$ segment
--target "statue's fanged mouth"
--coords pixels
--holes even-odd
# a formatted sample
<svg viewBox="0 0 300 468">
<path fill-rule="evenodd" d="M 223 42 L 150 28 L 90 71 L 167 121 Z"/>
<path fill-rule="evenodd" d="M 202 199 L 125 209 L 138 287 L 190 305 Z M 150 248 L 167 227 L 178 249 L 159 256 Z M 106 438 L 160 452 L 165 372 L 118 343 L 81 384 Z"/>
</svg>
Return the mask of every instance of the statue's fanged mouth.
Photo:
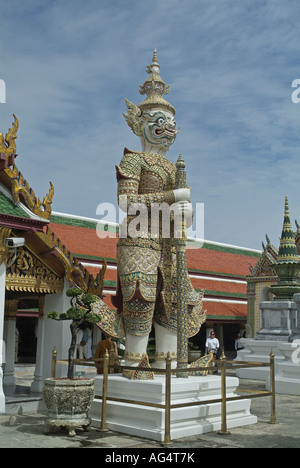
<svg viewBox="0 0 300 468">
<path fill-rule="evenodd" d="M 163 129 L 155 129 L 154 134 L 159 137 L 163 135 L 164 133 L 167 136 L 173 137 L 176 133 L 175 131 L 166 127 Z"/>
</svg>

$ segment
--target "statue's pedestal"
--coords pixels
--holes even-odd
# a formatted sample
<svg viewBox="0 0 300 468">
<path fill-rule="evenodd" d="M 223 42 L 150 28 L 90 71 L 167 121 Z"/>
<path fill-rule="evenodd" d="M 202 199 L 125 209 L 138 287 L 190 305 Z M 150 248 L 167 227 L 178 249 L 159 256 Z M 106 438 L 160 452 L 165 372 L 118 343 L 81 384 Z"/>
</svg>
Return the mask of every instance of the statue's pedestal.
<svg viewBox="0 0 300 468">
<path fill-rule="evenodd" d="M 295 395 L 300 396 L 300 340 L 299 342 L 287 343 L 280 343 L 278 346 L 279 350 L 284 357 L 284 359 L 275 366 L 276 373 L 275 377 L 276 379 L 275 383 L 275 387 L 276 393 L 291 395 Z M 266 380 L 266 387 L 269 391 L 270 387 L 270 380 L 268 377 Z"/>
<path fill-rule="evenodd" d="M 248 339 L 242 339 L 241 341 L 245 349 L 238 351 L 236 360 L 241 361 L 257 363 L 270 363 L 270 354 L 272 350 L 275 355 L 275 371 L 279 362 L 283 361 L 284 357 L 279 350 L 280 341 Z M 270 373 L 270 367 L 250 367 L 243 369 L 237 369 L 237 376 L 244 379 L 265 380 L 269 377 Z"/>
<path fill-rule="evenodd" d="M 238 352 L 236 360 L 254 362 L 265 363 L 270 362 L 270 357 L 271 350 L 275 355 L 275 392 L 281 394 L 300 395 L 300 294 L 295 294 L 293 298 L 295 302 L 289 301 L 266 301 L 261 303 L 260 307 L 262 314 L 262 329 L 258 331 L 255 339 L 243 339 L 242 342 L 245 348 Z M 264 380 L 266 383 L 266 388 L 270 390 L 270 369 L 267 367 L 256 367 L 237 370 L 237 377 L 247 379 Z"/>
<path fill-rule="evenodd" d="M 237 360 L 241 361 L 260 362 L 265 363 L 270 362 L 269 354 L 272 350 L 275 355 L 275 392 L 279 394 L 300 395 L 300 342 L 296 341 L 292 343 L 276 341 L 260 341 L 252 339 L 244 339 L 242 342 L 246 348 L 238 353 Z M 267 367 L 255 367 L 257 368 L 238 369 L 237 374 L 239 378 L 248 379 L 261 380 L 265 381 L 267 390 L 270 390 L 270 369 Z"/>
<path fill-rule="evenodd" d="M 268 341 L 272 340 L 277 341 L 288 341 L 289 337 L 292 333 L 292 330 L 297 307 L 295 303 L 291 301 L 265 301 L 260 304 L 260 306 L 262 317 L 262 328 L 257 333 L 255 340 L 264 340 Z"/>
<path fill-rule="evenodd" d="M 107 401 L 107 428 L 119 432 L 163 442 L 165 427 L 165 409 L 129 403 L 125 403 L 114 401 Z M 221 430 L 221 403 L 211 403 L 198 406 L 171 409 L 171 440 Z M 164 376 L 155 376 L 155 381 L 130 381 L 118 374 L 109 376 L 108 391 L 108 397 L 121 398 L 164 405 L 166 388 Z M 184 379 L 172 377 L 171 386 L 172 404 L 189 403 L 195 401 L 213 400 L 221 398 L 221 378 L 217 376 L 203 376 Z M 251 400 L 244 399 L 227 403 L 227 425 L 228 429 L 256 423 L 258 419 L 250 413 Z M 101 419 L 102 401 L 94 399 L 90 412 L 93 426 L 100 427 Z M 239 379 L 232 377 L 226 378 L 227 386 L 227 397 L 234 396 L 234 392 L 239 384 Z M 95 383 L 96 395 L 102 395 L 102 376 L 97 376 Z"/>
</svg>

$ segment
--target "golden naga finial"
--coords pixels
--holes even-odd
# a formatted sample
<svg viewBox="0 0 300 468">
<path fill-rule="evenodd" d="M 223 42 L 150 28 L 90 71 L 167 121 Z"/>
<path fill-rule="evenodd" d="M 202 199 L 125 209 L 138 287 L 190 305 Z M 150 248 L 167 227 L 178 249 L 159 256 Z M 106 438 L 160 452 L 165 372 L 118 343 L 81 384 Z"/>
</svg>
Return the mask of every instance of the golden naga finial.
<svg viewBox="0 0 300 468">
<path fill-rule="evenodd" d="M 4 137 L 2 133 L 0 133 L 0 153 L 4 154 L 8 157 L 16 153 L 16 143 L 15 141 L 17 137 L 17 132 L 19 127 L 19 123 L 18 120 L 14 114 L 13 113 L 14 121 L 12 125 L 12 128 L 10 128 L 4 139 Z"/>
<path fill-rule="evenodd" d="M 50 181 L 50 190 L 44 198 L 42 203 L 38 197 L 36 197 L 34 192 L 15 164 L 16 150 L 16 143 L 17 133 L 19 126 L 19 122 L 16 116 L 13 114 L 14 118 L 14 122 L 5 137 L 0 132 L 0 170 L 2 170 L 11 181 L 11 191 L 15 204 L 20 203 L 20 195 L 22 195 L 22 202 L 35 214 L 45 219 L 49 220 L 52 212 L 51 206 L 54 194 L 54 187 Z"/>
</svg>

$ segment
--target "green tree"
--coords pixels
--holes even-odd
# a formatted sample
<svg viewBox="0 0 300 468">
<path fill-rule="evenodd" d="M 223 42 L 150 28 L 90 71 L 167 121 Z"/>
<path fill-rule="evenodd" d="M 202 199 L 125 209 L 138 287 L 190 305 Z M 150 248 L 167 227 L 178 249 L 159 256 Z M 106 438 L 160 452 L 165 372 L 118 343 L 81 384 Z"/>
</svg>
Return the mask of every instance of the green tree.
<svg viewBox="0 0 300 468">
<path fill-rule="evenodd" d="M 93 313 L 91 305 L 97 300 L 97 297 L 91 294 L 85 294 L 83 290 L 77 287 L 71 287 L 66 294 L 70 299 L 71 307 L 64 313 L 59 314 L 57 311 L 53 311 L 48 314 L 48 318 L 59 321 L 71 320 L 70 328 L 71 332 L 71 343 L 68 355 L 68 371 L 67 378 L 73 380 L 74 378 L 74 362 L 77 339 L 77 335 L 81 327 L 85 322 L 94 324 L 100 321 L 100 318 L 97 314 Z"/>
</svg>

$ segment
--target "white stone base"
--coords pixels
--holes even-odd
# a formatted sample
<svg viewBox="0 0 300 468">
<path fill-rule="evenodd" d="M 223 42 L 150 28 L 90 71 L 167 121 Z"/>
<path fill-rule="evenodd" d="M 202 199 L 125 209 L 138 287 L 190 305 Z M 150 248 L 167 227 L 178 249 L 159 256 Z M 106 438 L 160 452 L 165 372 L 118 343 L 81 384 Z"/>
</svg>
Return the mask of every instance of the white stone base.
<svg viewBox="0 0 300 468">
<path fill-rule="evenodd" d="M 265 363 L 270 361 L 269 355 L 272 349 L 275 354 L 275 393 L 291 395 L 300 395 L 300 342 L 287 343 L 278 341 L 262 341 L 251 339 L 246 339 L 242 342 L 247 348 L 239 352 L 236 360 Z M 259 380 L 265 381 L 267 390 L 270 390 L 270 370 L 268 367 L 258 368 L 237 369 L 237 374 L 239 378 Z"/>
<path fill-rule="evenodd" d="M 293 343 L 280 343 L 278 347 L 279 350 L 285 359 L 281 362 L 276 365 L 275 369 L 275 392 L 280 394 L 295 395 L 300 396 L 300 343 L 295 342 Z M 266 387 L 269 391 L 270 387 L 270 380 L 268 377 L 266 380 Z"/>
<path fill-rule="evenodd" d="M 115 431 L 158 441 L 164 441 L 165 419 L 165 409 L 118 402 L 107 401 L 107 428 Z M 221 426 L 221 403 L 213 403 L 197 406 L 171 409 L 171 439 L 175 439 L 220 430 Z M 143 401 L 160 404 L 165 404 L 165 376 L 155 376 L 155 381 L 130 381 L 119 375 L 109 375 L 108 397 L 124 398 L 136 401 Z M 217 376 L 203 376 L 184 379 L 172 377 L 172 400 L 171 404 L 177 404 L 186 402 L 210 400 L 221 398 L 221 378 Z M 228 429 L 256 423 L 258 419 L 250 413 L 251 400 L 244 399 L 227 403 L 227 425 Z M 92 419 L 92 426 L 101 427 L 101 417 L 102 401 L 94 399 L 89 415 Z M 239 380 L 234 377 L 227 377 L 227 397 L 234 396 L 234 392 L 238 386 Z M 102 376 L 97 376 L 95 383 L 96 395 L 102 395 Z"/>
<path fill-rule="evenodd" d="M 4 414 L 5 412 L 5 396 L 2 390 L 0 388 L 0 414 Z"/>
<path fill-rule="evenodd" d="M 270 363 L 270 354 L 273 349 L 275 356 L 275 369 L 279 362 L 283 362 L 284 357 L 279 349 L 279 345 L 283 343 L 276 341 L 263 340 L 247 339 L 242 339 L 241 341 L 245 348 L 245 349 L 238 352 L 236 360 L 239 361 L 253 362 Z M 270 368 L 266 367 L 258 367 L 250 368 L 243 369 L 237 369 L 237 376 L 244 379 L 265 380 L 270 377 Z"/>
<path fill-rule="evenodd" d="M 1 365 L 0 366 L 0 414 L 4 414 L 5 412 L 5 397 L 3 389 L 3 373 Z M 1 349 L 0 351 L 1 353 Z"/>
</svg>

